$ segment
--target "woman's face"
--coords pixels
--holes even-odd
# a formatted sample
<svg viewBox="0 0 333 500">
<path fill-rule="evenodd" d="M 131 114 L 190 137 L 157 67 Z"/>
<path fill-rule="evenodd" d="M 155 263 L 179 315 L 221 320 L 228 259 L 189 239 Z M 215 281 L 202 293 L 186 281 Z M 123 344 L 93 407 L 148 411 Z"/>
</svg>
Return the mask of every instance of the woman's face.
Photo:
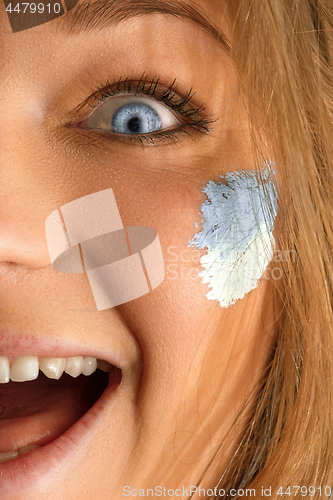
<svg viewBox="0 0 333 500">
<path fill-rule="evenodd" d="M 110 384 L 103 396 L 78 423 L 73 423 L 88 409 L 83 402 L 81 377 L 51 381 L 40 376 L 36 382 L 12 382 L 0 385 L 2 413 L 0 425 L 0 454 L 34 443 L 43 447 L 1 465 L 0 497 L 16 499 L 133 498 L 142 488 L 182 488 L 197 484 L 249 393 L 269 361 L 274 340 L 271 281 L 263 278 L 256 288 L 228 308 L 206 297 L 210 287 L 202 282 L 200 260 L 205 251 L 188 245 L 202 225 L 200 208 L 205 198 L 202 188 L 229 172 L 253 169 L 248 121 L 241 99 L 237 98 L 237 74 L 235 65 L 223 43 L 192 19 L 159 12 L 147 13 L 139 5 L 131 19 L 116 20 L 101 29 L 96 23 L 70 31 L 72 15 L 13 34 L 3 3 L 1 4 L 0 143 L 1 186 L 0 235 L 0 354 L 12 360 L 17 356 L 58 357 L 91 356 L 114 363 L 121 371 L 121 383 Z M 45 233 L 45 220 L 53 212 L 71 201 L 112 188 L 124 226 L 148 226 L 156 229 L 161 244 L 166 274 L 163 283 L 147 294 L 116 307 L 98 311 L 86 273 L 64 274 L 52 268 Z M 146 110 L 143 98 L 154 108 L 167 132 L 155 133 L 151 123 L 156 116 L 150 107 L 146 138 L 135 134 L 138 121 L 121 135 L 107 128 L 115 114 L 112 102 L 124 105 L 139 81 L 146 94 L 150 83 L 150 96 L 140 94 L 139 113 Z M 232 23 L 222 1 L 202 0 L 191 5 L 205 11 L 208 20 L 223 30 L 233 43 Z M 210 488 L 223 471 L 242 436 L 242 424 L 228 439 L 208 484 Z M 126 13 L 130 2 L 109 0 L 110 17 L 115 4 Z M 186 2 L 170 2 L 170 13 L 177 7 L 184 10 Z M 187 105 L 175 106 L 190 93 L 194 94 Z M 162 94 L 171 86 L 170 99 L 161 101 Z M 90 9 L 108 3 L 97 0 Z"/>
</svg>

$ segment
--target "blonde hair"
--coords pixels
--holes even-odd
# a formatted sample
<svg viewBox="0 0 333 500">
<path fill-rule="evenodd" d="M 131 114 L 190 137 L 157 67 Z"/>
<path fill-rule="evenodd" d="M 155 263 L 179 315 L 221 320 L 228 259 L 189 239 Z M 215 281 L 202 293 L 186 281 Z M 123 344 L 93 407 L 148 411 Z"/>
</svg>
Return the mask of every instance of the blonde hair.
<svg viewBox="0 0 333 500">
<path fill-rule="evenodd" d="M 288 259 L 281 262 L 284 277 L 283 308 L 275 354 L 260 388 L 256 406 L 242 442 L 219 483 L 219 488 L 254 488 L 261 497 L 261 488 L 272 488 L 272 499 L 290 498 L 289 494 L 277 495 L 279 487 L 283 493 L 290 485 L 292 497 L 295 493 L 294 485 L 319 488 L 312 498 L 330 498 L 329 488 L 333 488 L 333 426 L 332 415 L 333 355 L 333 313 L 332 309 L 333 289 L 333 143 L 332 139 L 333 101 L 333 8 L 332 0 L 231 0 L 235 7 L 234 24 L 236 44 L 231 50 L 238 67 L 241 90 L 246 99 L 255 153 L 258 165 L 262 164 L 264 145 L 267 137 L 277 170 L 281 222 L 277 237 L 277 246 L 283 251 L 294 251 L 297 259 Z M 238 498 L 227 493 L 223 498 Z"/>
</svg>

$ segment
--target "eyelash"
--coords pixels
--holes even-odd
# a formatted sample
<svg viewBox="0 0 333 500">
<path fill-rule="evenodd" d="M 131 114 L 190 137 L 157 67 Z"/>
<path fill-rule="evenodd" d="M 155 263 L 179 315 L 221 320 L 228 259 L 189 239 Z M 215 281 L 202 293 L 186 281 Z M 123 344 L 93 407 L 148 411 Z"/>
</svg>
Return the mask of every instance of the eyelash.
<svg viewBox="0 0 333 500">
<path fill-rule="evenodd" d="M 139 81 L 132 81 L 128 77 L 124 80 L 121 78 L 115 83 L 110 84 L 109 80 L 89 97 L 84 104 L 88 104 L 92 108 L 98 107 L 103 102 L 109 98 L 115 96 L 130 94 L 137 96 L 145 96 L 152 97 L 164 104 L 184 119 L 186 123 L 173 130 L 171 129 L 148 135 L 128 135 L 125 137 L 120 134 L 115 134 L 118 138 L 122 137 L 124 141 L 145 143 L 156 145 L 155 140 L 166 142 L 180 142 L 180 135 L 190 135 L 186 128 L 190 126 L 193 131 L 204 134 L 208 134 L 210 130 L 209 125 L 217 120 L 210 120 L 208 115 L 202 116 L 206 109 L 204 104 L 200 106 L 188 105 L 194 95 L 191 88 L 184 98 L 175 93 L 177 91 L 176 78 L 169 87 L 161 89 L 159 85 L 160 77 L 155 77 L 147 83 L 148 77 L 144 72 Z M 112 137 L 111 133 L 108 137 Z"/>
</svg>

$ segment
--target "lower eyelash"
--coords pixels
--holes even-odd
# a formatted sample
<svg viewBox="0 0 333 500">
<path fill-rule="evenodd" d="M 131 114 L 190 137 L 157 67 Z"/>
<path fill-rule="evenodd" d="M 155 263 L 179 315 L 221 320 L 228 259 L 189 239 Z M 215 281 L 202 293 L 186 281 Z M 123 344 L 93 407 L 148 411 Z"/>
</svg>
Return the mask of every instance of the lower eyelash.
<svg viewBox="0 0 333 500">
<path fill-rule="evenodd" d="M 136 135 L 138 136 L 132 135 L 124 136 L 124 142 L 138 142 L 144 147 L 145 144 L 155 146 L 160 142 L 165 143 L 172 143 L 176 144 L 180 142 L 180 136 L 185 135 L 191 137 L 191 135 L 185 130 L 180 128 L 176 130 L 168 130 L 163 133 L 151 135 Z"/>
<path fill-rule="evenodd" d="M 181 142 L 181 136 L 186 136 L 192 138 L 195 142 L 195 138 L 187 131 L 182 128 L 180 128 L 173 130 L 169 130 L 163 131 L 165 132 L 144 135 L 118 134 L 115 133 L 111 134 L 100 134 L 110 139 L 110 143 L 115 140 L 125 143 L 139 143 L 143 147 L 147 145 L 153 146 L 157 146 L 161 143 L 168 144 L 172 143 L 177 144 Z"/>
</svg>

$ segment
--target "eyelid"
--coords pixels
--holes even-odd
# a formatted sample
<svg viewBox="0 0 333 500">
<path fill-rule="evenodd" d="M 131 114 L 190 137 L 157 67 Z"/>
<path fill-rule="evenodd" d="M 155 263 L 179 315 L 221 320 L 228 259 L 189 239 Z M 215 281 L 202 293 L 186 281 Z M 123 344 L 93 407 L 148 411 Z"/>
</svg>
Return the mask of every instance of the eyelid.
<svg viewBox="0 0 333 500">
<path fill-rule="evenodd" d="M 182 96 L 177 92 L 178 86 L 176 83 L 176 78 L 172 81 L 171 85 L 167 86 L 160 83 L 160 77 L 155 77 L 148 81 L 148 75 L 144 72 L 139 80 L 132 80 L 128 77 L 124 80 L 120 77 L 117 82 L 111 83 L 108 79 L 104 86 L 100 86 L 97 91 L 94 92 L 75 110 L 78 111 L 87 105 L 94 109 L 111 97 L 134 95 L 140 97 L 151 97 L 167 106 L 179 115 L 186 116 L 195 116 L 200 114 L 202 119 L 206 108 L 204 104 L 199 106 L 189 102 L 195 97 L 195 92 L 192 92 L 192 88 Z M 211 121 L 206 120 L 207 124 Z"/>
</svg>

